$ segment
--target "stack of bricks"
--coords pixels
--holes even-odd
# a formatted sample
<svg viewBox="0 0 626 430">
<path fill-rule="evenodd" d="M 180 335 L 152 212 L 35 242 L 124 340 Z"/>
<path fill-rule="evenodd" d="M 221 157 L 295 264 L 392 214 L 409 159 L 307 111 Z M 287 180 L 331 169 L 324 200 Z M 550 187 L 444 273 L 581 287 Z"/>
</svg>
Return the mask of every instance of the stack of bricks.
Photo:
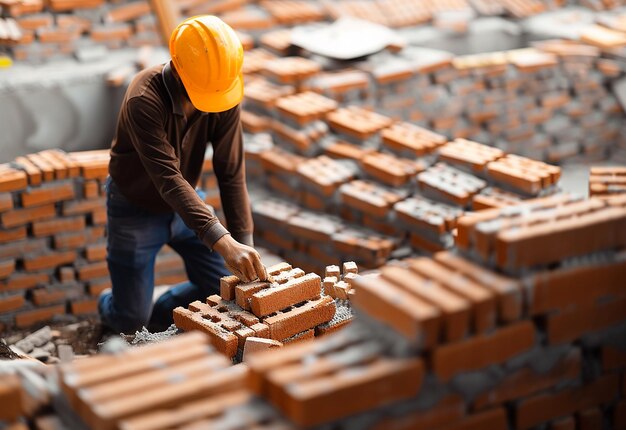
<svg viewBox="0 0 626 430">
<path fill-rule="evenodd" d="M 408 245 L 418 250 L 439 251 L 450 247 L 456 218 L 466 210 L 514 205 L 530 197 L 556 193 L 561 168 L 462 138 L 450 142 L 442 135 L 406 122 L 399 122 L 355 106 L 334 110 L 326 114 L 326 121 L 332 131 L 319 148 L 325 154 L 313 158 L 291 152 L 289 148 L 267 145 L 262 148 L 253 144 L 248 154 L 254 166 L 248 176 L 253 179 L 256 186 L 262 186 L 290 201 L 289 205 L 261 200 L 253 203 L 257 240 L 275 252 L 315 271 L 334 260 L 354 258 L 358 263 L 367 267 L 378 266 L 391 256 L 393 250 Z M 394 239 L 390 241 L 384 237 L 374 240 L 385 247 L 361 257 L 358 247 L 342 253 L 336 245 L 338 236 L 355 245 L 364 234 L 374 237 L 381 235 Z M 363 232 L 349 240 L 344 230 L 359 230 Z M 278 97 L 274 103 L 279 106 L 283 98 Z M 300 104 L 299 109 L 304 112 L 309 108 Z M 299 95 L 286 97 L 289 101 Z"/>
<path fill-rule="evenodd" d="M 138 48 L 142 46 L 158 46 L 161 42 L 157 32 L 155 20 L 148 1 L 110 2 L 103 0 L 53 0 L 49 2 L 38 0 L 26 0 L 8 1 L 0 2 L 7 22 L 11 24 L 11 41 L 0 40 L 0 44 L 10 46 L 13 56 L 17 61 L 42 62 L 74 55 L 78 57 L 90 55 L 88 51 L 93 51 L 126 48 Z"/>
<path fill-rule="evenodd" d="M 589 195 L 598 197 L 626 193 L 626 167 L 611 167 L 598 166 L 594 167 L 591 167 L 589 177 Z"/>
<path fill-rule="evenodd" d="M 261 429 L 273 429 L 288 428 L 287 423 L 273 411 L 253 404 L 251 392 L 246 388 L 247 370 L 243 365 L 231 366 L 230 360 L 213 350 L 209 345 L 209 338 L 200 332 L 182 334 L 168 340 L 132 349 L 110 356 L 102 355 L 59 366 L 59 379 L 62 396 L 85 428 L 100 430 L 126 429 L 135 430 L 182 429 L 194 425 L 198 428 L 232 428 L 243 425 Z M 59 423 L 58 427 L 37 427 L 42 428 L 65 428 L 55 416 L 48 416 L 48 420 Z"/>
<path fill-rule="evenodd" d="M 307 273 L 286 263 L 280 263 L 267 269 L 270 278 L 266 281 L 258 281 L 243 283 L 235 276 L 230 276 L 220 279 L 220 294 L 208 297 L 206 303 L 198 301 L 191 303 L 188 308 L 179 307 L 174 310 L 174 322 L 178 328 L 185 331 L 198 330 L 208 334 L 214 347 L 228 357 L 232 358 L 241 357 L 248 337 L 272 339 L 286 344 L 312 338 L 343 326 L 347 321 L 337 321 L 331 326 L 327 325 L 335 318 L 336 306 L 333 297 L 322 293 L 322 286 L 320 277 L 314 273 Z M 321 330 L 317 328 L 323 324 L 327 324 Z"/>
<path fill-rule="evenodd" d="M 250 358 L 251 388 L 274 405 L 284 415 L 300 427 L 325 425 L 342 429 L 358 422 L 361 429 L 445 429 L 618 428 L 626 427 L 626 353 L 620 345 L 624 338 L 626 291 L 623 284 L 626 268 L 624 227 L 626 223 L 626 200 L 621 196 L 600 200 L 580 200 L 565 196 L 535 199 L 513 211 L 493 209 L 459 219 L 458 252 L 440 252 L 431 257 L 412 258 L 384 266 L 378 274 L 355 277 L 352 304 L 357 312 L 357 321 L 336 335 Z"/>
<path fill-rule="evenodd" d="M 337 261 L 355 260 L 359 265 L 366 267 L 377 267 L 387 261 L 398 244 L 398 240 L 362 227 L 347 223 L 334 216 L 304 210 L 297 206 L 286 201 L 275 199 L 267 199 L 253 205 L 253 216 L 255 223 L 255 240 L 259 245 L 267 247 L 280 255 L 288 256 L 290 261 L 309 271 L 319 272 L 326 266 Z"/>
<path fill-rule="evenodd" d="M 47 150 L 17 158 L 12 162 L 0 166 L 0 331 L 13 326 L 24 327 L 65 314 L 79 315 L 97 313 L 97 296 L 111 285 L 106 260 L 105 226 L 106 222 L 106 202 L 104 183 L 108 173 L 109 150 L 102 150 L 66 153 L 60 150 Z M 155 273 L 156 285 L 167 285 L 185 281 L 187 277 L 182 260 L 171 248 L 165 247 L 157 257 Z M 206 201 L 219 208 L 219 198 L 210 160 L 206 161 L 203 176 L 203 186 L 208 189 Z"/>
</svg>

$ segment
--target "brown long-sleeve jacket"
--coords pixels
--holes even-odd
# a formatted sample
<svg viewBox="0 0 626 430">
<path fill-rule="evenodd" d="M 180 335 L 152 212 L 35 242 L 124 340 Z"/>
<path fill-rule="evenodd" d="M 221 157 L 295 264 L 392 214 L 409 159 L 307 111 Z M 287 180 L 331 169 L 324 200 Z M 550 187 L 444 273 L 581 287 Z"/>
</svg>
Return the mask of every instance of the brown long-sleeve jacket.
<svg viewBox="0 0 626 430">
<path fill-rule="evenodd" d="M 245 179 L 242 131 L 240 120 L 240 105 L 221 113 L 196 112 L 187 120 L 184 115 L 182 101 L 185 96 L 184 89 L 168 64 L 149 68 L 138 73 L 128 88 L 119 114 L 116 134 L 112 143 L 109 173 L 122 194 L 132 202 L 151 211 L 158 212 L 176 211 L 189 228 L 195 231 L 202 240 L 210 246 L 229 231 L 237 241 L 251 245 L 253 226 Z M 211 212 L 194 190 L 199 180 L 206 150 L 209 142 L 213 145 L 213 164 L 227 225 L 228 231 Z"/>
</svg>

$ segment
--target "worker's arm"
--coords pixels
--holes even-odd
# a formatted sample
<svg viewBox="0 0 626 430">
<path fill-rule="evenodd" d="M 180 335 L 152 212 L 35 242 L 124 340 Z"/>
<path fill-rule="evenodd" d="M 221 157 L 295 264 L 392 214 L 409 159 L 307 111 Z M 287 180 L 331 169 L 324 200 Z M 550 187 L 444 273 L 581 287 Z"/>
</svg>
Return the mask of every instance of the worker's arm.
<svg viewBox="0 0 626 430">
<path fill-rule="evenodd" d="M 233 236 L 226 235 L 217 241 L 214 247 L 221 255 L 240 252 L 236 250 L 244 245 L 253 246 L 253 224 L 249 199 L 246 185 L 242 128 L 240 120 L 240 105 L 219 114 L 217 129 L 211 139 L 213 147 L 213 167 L 219 187 L 222 206 L 229 230 Z M 256 251 L 251 260 L 240 265 L 248 270 L 252 265 L 255 273 L 245 275 L 252 278 L 267 279 L 267 274 Z M 233 271 L 233 267 L 228 269 Z"/>
<path fill-rule="evenodd" d="M 213 167 L 219 187 L 222 206 L 229 231 L 236 240 L 253 247 L 253 224 L 249 198 L 246 185 L 242 128 L 240 120 L 240 105 L 219 114 L 216 129 L 211 139 L 213 150 Z"/>
<path fill-rule="evenodd" d="M 172 145 L 167 141 L 165 126 L 167 114 L 161 105 L 142 99 L 129 99 L 127 126 L 134 146 L 146 171 L 162 197 L 181 217 L 187 226 L 196 232 L 205 244 L 221 254 L 231 272 L 244 281 L 250 281 L 256 278 L 265 279 L 266 275 L 258 254 L 253 248 L 239 243 L 235 244 L 228 231 L 208 208 L 192 187 L 184 178 L 179 168 L 179 160 Z"/>
</svg>

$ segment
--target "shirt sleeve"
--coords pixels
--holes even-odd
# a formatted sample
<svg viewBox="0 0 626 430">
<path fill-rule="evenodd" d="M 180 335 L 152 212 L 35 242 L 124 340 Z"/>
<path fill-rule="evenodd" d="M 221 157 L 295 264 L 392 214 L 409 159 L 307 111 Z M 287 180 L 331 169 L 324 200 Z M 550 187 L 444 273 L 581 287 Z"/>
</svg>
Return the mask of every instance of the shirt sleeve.
<svg viewBox="0 0 626 430">
<path fill-rule="evenodd" d="M 240 106 L 238 105 L 233 108 L 219 114 L 218 122 L 212 140 L 213 150 L 213 168 L 218 182 L 222 206 L 229 231 L 237 241 L 252 246 L 253 223 L 246 183 L 242 125 L 240 119 Z"/>
<path fill-rule="evenodd" d="M 210 247 L 220 238 L 229 233 L 198 195 L 193 188 L 184 178 L 179 167 L 180 161 L 173 147 L 168 141 L 165 129 L 165 119 L 167 114 L 159 104 L 143 99 L 130 99 L 128 109 L 128 122 L 127 127 L 132 143 L 140 158 L 141 162 L 161 196 L 182 219 L 189 228 L 195 231 L 198 236 Z"/>
</svg>

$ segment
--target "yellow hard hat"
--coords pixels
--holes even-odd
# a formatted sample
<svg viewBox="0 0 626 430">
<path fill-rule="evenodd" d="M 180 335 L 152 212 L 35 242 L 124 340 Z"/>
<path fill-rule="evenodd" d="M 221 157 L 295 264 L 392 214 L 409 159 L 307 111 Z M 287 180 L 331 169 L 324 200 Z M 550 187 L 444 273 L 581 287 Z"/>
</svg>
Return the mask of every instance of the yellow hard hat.
<svg viewBox="0 0 626 430">
<path fill-rule="evenodd" d="M 242 44 L 233 29 L 217 17 L 208 15 L 190 17 L 180 23 L 173 32 L 169 44 L 172 60 L 192 103 L 196 109 L 206 112 L 220 112 L 228 110 L 240 103 L 243 97 L 243 77 L 242 73 L 243 55 Z"/>
</svg>

